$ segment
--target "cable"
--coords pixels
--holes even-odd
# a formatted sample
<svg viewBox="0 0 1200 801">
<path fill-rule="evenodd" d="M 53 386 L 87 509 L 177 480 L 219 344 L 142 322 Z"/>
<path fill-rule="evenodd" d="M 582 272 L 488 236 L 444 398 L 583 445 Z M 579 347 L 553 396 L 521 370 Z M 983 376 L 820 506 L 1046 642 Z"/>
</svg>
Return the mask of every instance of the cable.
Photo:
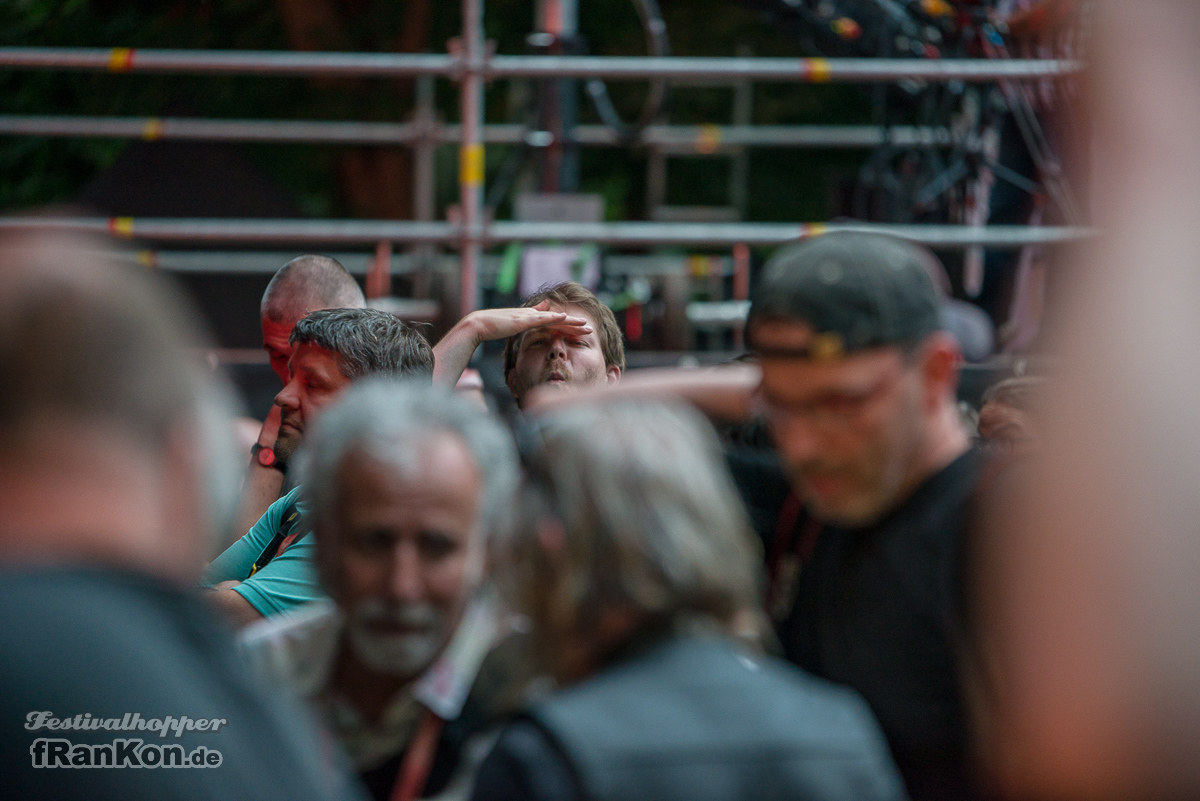
<svg viewBox="0 0 1200 801">
<path fill-rule="evenodd" d="M 647 97 L 639 113 L 631 124 L 622 120 L 612 103 L 607 87 L 602 79 L 592 78 L 586 82 L 586 90 L 602 122 L 615 131 L 622 142 L 636 141 L 642 131 L 656 119 L 666 107 L 668 82 L 664 77 L 651 81 Z M 669 56 L 670 52 L 665 23 L 655 0 L 635 0 L 635 5 L 645 33 L 648 54 L 652 56 Z"/>
</svg>

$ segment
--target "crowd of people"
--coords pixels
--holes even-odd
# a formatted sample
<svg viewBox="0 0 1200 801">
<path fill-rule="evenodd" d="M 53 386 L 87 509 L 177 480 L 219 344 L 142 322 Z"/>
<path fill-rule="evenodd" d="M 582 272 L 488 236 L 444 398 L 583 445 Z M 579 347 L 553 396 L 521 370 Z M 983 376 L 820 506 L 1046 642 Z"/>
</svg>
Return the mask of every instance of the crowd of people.
<svg viewBox="0 0 1200 801">
<path fill-rule="evenodd" d="M 1167 103 L 1126 72 L 1100 74 L 1095 147 L 1110 168 L 1096 179 L 1110 236 L 1080 253 L 1093 270 L 1066 314 L 1054 373 L 1003 380 L 985 392 L 976 427 L 967 424 L 957 395 L 963 345 L 948 331 L 934 254 L 914 242 L 867 231 L 822 234 L 780 247 L 757 276 L 745 329 L 746 358 L 707 370 L 628 370 L 615 316 L 583 285 L 547 286 L 518 307 L 473 311 L 433 343 L 421 329 L 365 303 L 336 261 L 305 255 L 283 267 L 263 296 L 263 339 L 283 385 L 251 448 L 236 445 L 233 387 L 202 358 L 206 334 L 167 277 L 133 267 L 103 243 L 42 227 L 3 234 L 0 243 L 0 669 L 0 787 L 12 798 L 566 799 L 1184 799 L 1196 796 L 1200 650 L 1195 647 L 1194 431 L 1177 376 L 1192 354 L 1197 241 L 1187 221 L 1200 182 L 1188 138 L 1200 109 L 1183 84 Z M 503 341 L 504 387 L 517 413 L 506 417 L 463 376 L 481 343 Z M 1165 3 L 1109 8 L 1096 35 L 1109 43 L 1119 30 L 1143 46 Z M 1197 56 L 1177 31 L 1138 68 L 1161 78 Z M 1130 267 L 1152 254 L 1160 281 Z M 1132 208 L 1138 226 L 1116 224 Z"/>
<path fill-rule="evenodd" d="M 235 435 L 222 378 L 194 358 L 203 336 L 165 280 L 122 270 L 100 245 L 31 234 L 6 242 L 4 355 L 15 388 L 6 419 L 2 518 L 6 602 L 6 772 L 32 793 L 48 778 L 57 791 L 174 793 L 179 774 L 160 768 L 127 785 L 121 772 L 58 770 L 127 757 L 116 742 L 148 742 L 98 725 L 40 734 L 27 723 L 39 714 L 117 722 L 126 713 L 224 722 L 262 745 L 188 732 L 182 756 L 219 750 L 220 765 L 185 783 L 199 797 L 270 760 L 254 781 L 285 775 L 322 797 L 525 799 L 803 797 L 839 799 L 984 797 L 971 760 L 963 673 L 958 669 L 965 523 L 985 458 L 961 425 L 955 397 L 959 346 L 945 330 L 929 250 L 891 236 L 830 233 L 780 249 L 761 275 L 747 325 L 750 359 L 708 372 L 626 374 L 622 336 L 613 313 L 580 283 L 549 285 L 516 308 L 473 311 L 431 346 L 420 328 L 360 302 L 343 267 L 329 257 L 301 256 L 281 268 L 263 295 L 263 343 L 283 384 L 241 469 L 229 462 Z M 506 420 L 459 382 L 480 343 L 504 339 L 503 377 L 518 414 Z M 786 581 L 767 568 L 774 532 L 800 521 L 814 532 Z M 753 496 L 766 482 L 786 489 L 769 503 Z M 31 325 L 51 325 L 54 337 L 34 336 Z M 770 441 L 741 435 L 761 425 Z M 754 471 L 737 456 L 754 450 Z"/>
</svg>

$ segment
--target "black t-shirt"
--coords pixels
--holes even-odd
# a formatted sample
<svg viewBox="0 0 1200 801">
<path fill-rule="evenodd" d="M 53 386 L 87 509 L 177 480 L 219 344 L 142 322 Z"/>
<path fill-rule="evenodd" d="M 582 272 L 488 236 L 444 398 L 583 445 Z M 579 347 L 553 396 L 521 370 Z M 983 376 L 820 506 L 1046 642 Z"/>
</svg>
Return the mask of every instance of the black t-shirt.
<svg viewBox="0 0 1200 801">
<path fill-rule="evenodd" d="M 202 597 L 148 576 L 93 567 L 9 566 L 0 571 L 0 779 L 4 797 L 100 801 L 216 799 L 359 799 L 364 797 L 336 746 L 298 702 L 250 675 L 236 653 L 232 634 Z"/>
<path fill-rule="evenodd" d="M 826 525 L 819 533 L 812 553 L 799 576 L 794 603 L 778 630 L 785 656 L 800 667 L 858 690 L 878 717 L 913 800 L 973 797 L 966 767 L 966 724 L 958 663 L 962 615 L 962 562 L 967 519 L 986 457 L 972 449 L 923 482 L 905 503 L 875 525 L 857 530 Z"/>
</svg>

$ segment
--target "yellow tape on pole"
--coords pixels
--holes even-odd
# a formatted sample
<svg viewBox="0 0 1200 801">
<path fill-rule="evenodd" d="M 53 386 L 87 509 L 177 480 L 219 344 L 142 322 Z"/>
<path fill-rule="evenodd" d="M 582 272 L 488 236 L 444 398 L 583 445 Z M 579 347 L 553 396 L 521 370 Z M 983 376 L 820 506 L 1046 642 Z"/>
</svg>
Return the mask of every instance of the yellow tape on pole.
<svg viewBox="0 0 1200 801">
<path fill-rule="evenodd" d="M 694 147 L 697 152 L 703 154 L 711 154 L 716 152 L 721 142 L 722 136 L 720 127 L 711 123 L 702 125 L 696 139 Z"/>
<path fill-rule="evenodd" d="M 129 71 L 132 67 L 134 55 L 134 50 L 129 48 L 114 48 L 110 53 L 108 63 L 108 70 L 114 72 L 120 72 Z"/>
<path fill-rule="evenodd" d="M 484 174 L 484 145 L 477 143 L 460 148 L 460 184 L 474 187 L 482 185 Z"/>
<path fill-rule="evenodd" d="M 803 71 L 806 76 L 812 82 L 828 82 L 831 77 L 832 70 L 829 60 L 822 58 L 809 58 L 803 59 L 804 67 Z"/>
<path fill-rule="evenodd" d="M 108 231 L 113 235 L 125 238 L 131 238 L 133 234 L 134 222 L 133 218 L 129 217 L 114 217 L 109 219 L 108 224 Z"/>
</svg>

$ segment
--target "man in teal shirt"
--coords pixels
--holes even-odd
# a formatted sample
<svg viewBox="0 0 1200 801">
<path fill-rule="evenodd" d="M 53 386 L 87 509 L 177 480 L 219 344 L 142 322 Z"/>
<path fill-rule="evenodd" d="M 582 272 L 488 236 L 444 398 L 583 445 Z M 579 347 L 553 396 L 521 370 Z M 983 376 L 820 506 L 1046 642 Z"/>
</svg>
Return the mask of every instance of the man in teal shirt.
<svg viewBox="0 0 1200 801">
<path fill-rule="evenodd" d="M 412 376 L 432 381 L 433 355 L 429 344 L 419 331 L 388 312 L 374 309 L 327 309 L 314 312 L 298 321 L 290 338 L 294 349 L 289 361 L 289 381 L 274 400 L 281 411 L 279 433 L 274 450 L 276 458 L 286 462 L 298 449 L 306 426 L 354 380 L 365 375 Z M 312 545 L 298 487 L 272 504 L 251 530 L 219 556 L 207 568 L 203 583 L 210 589 L 210 597 L 236 625 L 244 625 L 322 597 L 314 567 Z"/>
</svg>

